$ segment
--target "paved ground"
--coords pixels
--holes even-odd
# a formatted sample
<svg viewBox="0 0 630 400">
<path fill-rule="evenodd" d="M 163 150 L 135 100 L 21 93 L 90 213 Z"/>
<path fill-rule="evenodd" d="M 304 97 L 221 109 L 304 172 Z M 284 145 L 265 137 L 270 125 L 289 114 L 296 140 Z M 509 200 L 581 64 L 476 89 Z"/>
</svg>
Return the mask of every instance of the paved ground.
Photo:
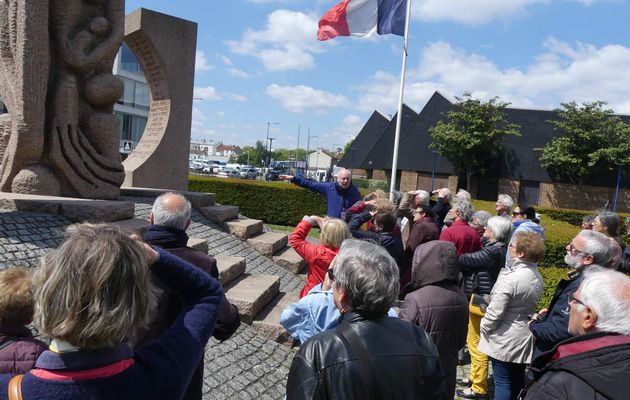
<svg viewBox="0 0 630 400">
<path fill-rule="evenodd" d="M 250 326 L 243 324 L 231 339 L 221 343 L 211 338 L 206 349 L 205 358 L 205 370 L 204 399 L 283 399 L 285 392 L 286 379 L 295 350 L 260 336 Z M 51 249 L 56 247 L 63 241 L 66 228 L 72 223 L 65 218 L 55 215 L 4 211 L 0 209 L 0 269 L 15 265 L 35 267 L 41 255 Z M 304 283 L 304 276 L 292 274 L 235 237 L 227 233 L 222 227 L 207 220 L 200 214 L 193 211 L 193 222 L 188 231 L 189 236 L 208 239 L 210 255 L 229 255 L 245 257 L 247 261 L 246 273 L 279 275 L 281 278 L 280 290 L 284 292 L 299 290 Z M 139 218 L 148 218 L 153 198 L 124 198 L 136 202 L 135 216 Z M 467 376 L 468 366 L 458 368 L 458 377 Z"/>
</svg>

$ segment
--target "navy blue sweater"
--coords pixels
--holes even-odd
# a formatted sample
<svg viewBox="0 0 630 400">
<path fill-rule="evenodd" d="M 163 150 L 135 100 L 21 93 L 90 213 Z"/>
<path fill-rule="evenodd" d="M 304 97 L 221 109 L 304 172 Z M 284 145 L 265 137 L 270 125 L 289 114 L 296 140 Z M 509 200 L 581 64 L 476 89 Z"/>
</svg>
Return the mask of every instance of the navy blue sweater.
<svg viewBox="0 0 630 400">
<path fill-rule="evenodd" d="M 22 393 L 24 400 L 36 399 L 40 400 L 53 399 L 75 400 L 98 399 L 154 399 L 172 400 L 181 398 L 212 333 L 222 295 L 221 285 L 206 273 L 159 248 L 160 260 L 151 267 L 153 272 L 173 289 L 180 293 L 184 304 L 182 311 L 171 327 L 156 341 L 133 351 L 123 343 L 115 348 L 96 351 L 83 351 L 60 354 L 49 351 L 42 353 L 35 367 L 45 371 L 62 373 L 66 371 L 87 370 L 103 367 L 124 360 L 133 360 L 133 365 L 111 376 L 93 379 L 73 380 L 42 379 L 30 373 L 26 374 L 22 383 Z M 8 395 L 7 384 L 13 375 L 0 375 L 0 400 L 6 400 Z"/>
<path fill-rule="evenodd" d="M 346 189 L 343 189 L 337 182 L 317 182 L 308 180 L 300 176 L 295 176 L 292 180 L 293 183 L 306 189 L 324 194 L 326 196 L 327 206 L 327 216 L 338 218 L 342 218 L 342 214 L 347 209 L 351 207 L 361 199 L 360 191 L 352 184 Z"/>
</svg>

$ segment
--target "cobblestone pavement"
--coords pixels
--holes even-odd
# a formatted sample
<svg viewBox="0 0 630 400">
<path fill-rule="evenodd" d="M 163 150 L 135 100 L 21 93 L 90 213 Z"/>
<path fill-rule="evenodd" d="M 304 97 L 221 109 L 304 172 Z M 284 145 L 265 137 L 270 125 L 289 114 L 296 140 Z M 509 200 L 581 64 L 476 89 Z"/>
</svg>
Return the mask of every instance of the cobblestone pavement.
<svg viewBox="0 0 630 400">
<path fill-rule="evenodd" d="M 222 342 L 211 339 L 206 347 L 205 360 L 204 399 L 282 399 L 285 394 L 286 379 L 295 350 L 262 337 L 249 325 L 243 324 L 230 340 Z M 41 255 L 59 245 L 63 240 L 66 228 L 72 223 L 67 219 L 57 215 L 34 213 L 4 211 L 0 209 L 0 269 L 16 265 L 35 267 Z M 193 223 L 187 232 L 191 237 L 207 239 L 210 254 L 239 256 L 247 259 L 246 273 L 255 274 L 268 274 L 280 276 L 281 280 L 280 290 L 286 292 L 299 290 L 304 283 L 304 276 L 292 274 L 229 233 L 221 226 L 210 221 L 194 210 L 192 216 Z M 123 198 L 136 202 L 135 218 L 149 218 L 153 198 Z M 469 365 L 458 367 L 458 378 L 467 377 Z"/>
</svg>

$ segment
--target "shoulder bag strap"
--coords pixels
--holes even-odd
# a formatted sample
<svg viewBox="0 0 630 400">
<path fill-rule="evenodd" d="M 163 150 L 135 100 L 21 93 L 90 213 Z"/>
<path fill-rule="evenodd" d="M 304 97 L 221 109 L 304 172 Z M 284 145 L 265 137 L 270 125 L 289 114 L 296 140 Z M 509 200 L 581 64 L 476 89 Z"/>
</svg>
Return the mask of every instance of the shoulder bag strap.
<svg viewBox="0 0 630 400">
<path fill-rule="evenodd" d="M 373 364 L 367 353 L 365 347 L 361 342 L 358 336 L 348 324 L 341 324 L 336 331 L 343 342 L 349 346 L 353 353 L 357 358 L 357 366 L 359 374 L 363 380 L 362 386 L 365 392 L 366 397 L 362 398 L 369 400 L 383 399 L 387 398 L 383 394 L 378 375 L 375 371 Z"/>
<path fill-rule="evenodd" d="M 9 381 L 8 388 L 8 400 L 23 400 L 22 395 L 21 388 L 21 384 L 24 377 L 23 373 L 15 376 Z"/>
</svg>

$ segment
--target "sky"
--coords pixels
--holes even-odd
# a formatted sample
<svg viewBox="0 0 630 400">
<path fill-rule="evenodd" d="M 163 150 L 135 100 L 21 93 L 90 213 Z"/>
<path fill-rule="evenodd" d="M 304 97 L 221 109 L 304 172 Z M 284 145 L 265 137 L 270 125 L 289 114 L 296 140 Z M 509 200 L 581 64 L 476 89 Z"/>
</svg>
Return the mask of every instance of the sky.
<svg viewBox="0 0 630 400">
<path fill-rule="evenodd" d="M 126 0 L 126 13 L 142 7 L 196 22 L 198 26 L 192 129 L 191 138 L 210 140 L 242 146 L 265 140 L 268 126 L 274 148 L 295 148 L 298 143 L 305 149 L 310 131 L 310 148 L 332 149 L 343 146 L 356 135 L 375 109 L 387 117 L 396 114 L 401 71 L 403 38 L 395 35 L 364 37 L 339 37 L 323 42 L 316 40 L 317 21 L 337 0 Z M 630 114 L 630 0 L 412 0 L 412 9 L 404 102 L 418 113 L 437 89 L 450 100 L 468 91 L 481 100 L 496 96 L 518 108 L 553 109 L 568 101 L 586 102 L 603 100 L 617 113 Z"/>
</svg>

